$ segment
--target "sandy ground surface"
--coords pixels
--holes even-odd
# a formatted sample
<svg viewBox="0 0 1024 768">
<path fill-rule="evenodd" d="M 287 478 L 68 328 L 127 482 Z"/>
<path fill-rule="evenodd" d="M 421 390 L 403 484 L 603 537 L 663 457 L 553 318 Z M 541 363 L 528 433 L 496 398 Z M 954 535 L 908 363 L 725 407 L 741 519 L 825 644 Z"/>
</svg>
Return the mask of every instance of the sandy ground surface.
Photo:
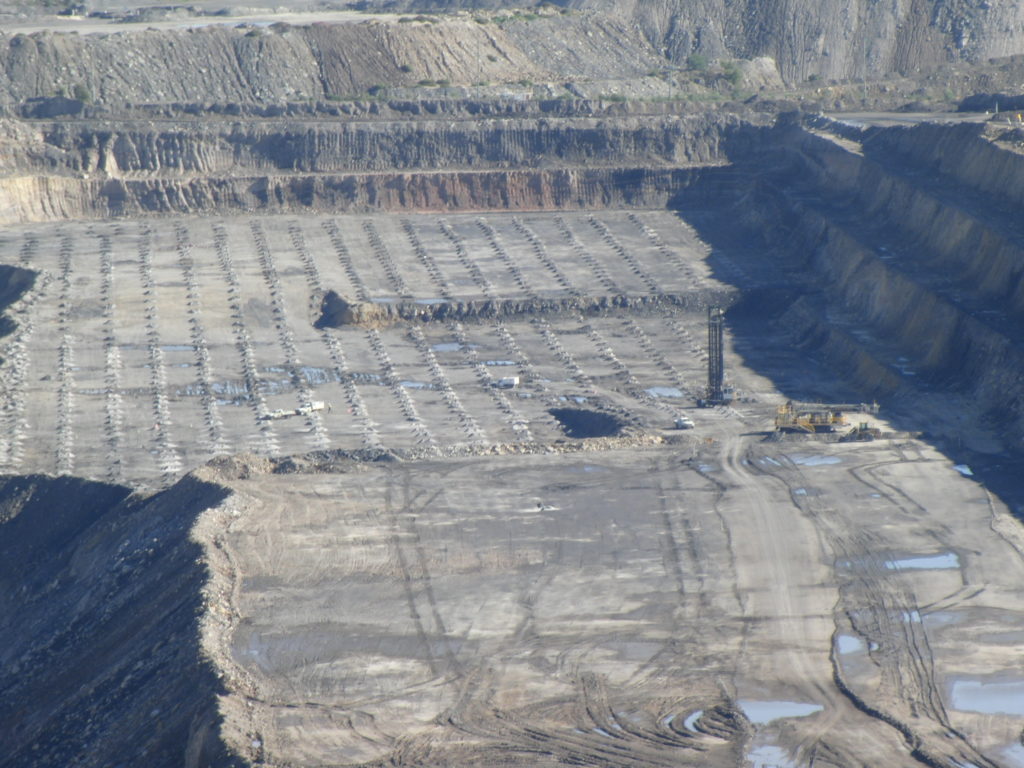
<svg viewBox="0 0 1024 768">
<path fill-rule="evenodd" d="M 270 764 L 353 764 L 376 760 L 405 765 L 503 764 L 837 766 L 957 765 L 1020 765 L 1023 680 L 1017 658 L 1024 606 L 1018 587 L 1024 577 L 1024 540 L 1018 524 L 971 479 L 922 442 L 900 440 L 841 444 L 802 440 L 765 441 L 755 408 L 744 417 L 716 410 L 695 442 L 639 448 L 353 466 L 343 473 L 252 478 L 234 483 L 237 493 L 222 514 L 219 538 L 232 566 L 233 594 L 224 605 L 231 617 L 213 645 L 235 689 L 225 705 L 236 742 Z"/>
</svg>

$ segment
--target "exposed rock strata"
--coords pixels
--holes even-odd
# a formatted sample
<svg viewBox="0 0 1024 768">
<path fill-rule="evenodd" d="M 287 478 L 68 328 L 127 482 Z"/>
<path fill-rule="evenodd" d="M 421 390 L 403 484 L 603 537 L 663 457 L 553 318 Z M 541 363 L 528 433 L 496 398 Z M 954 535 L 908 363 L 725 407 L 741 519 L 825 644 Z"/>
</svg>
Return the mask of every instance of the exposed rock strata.
<svg viewBox="0 0 1024 768">
<path fill-rule="evenodd" d="M 287 212 L 326 210 L 337 212 L 392 211 L 554 210 L 608 207 L 662 207 L 697 175 L 693 169 L 622 169 L 564 169 L 552 171 L 501 171 L 401 174 L 339 174 L 204 178 L 194 179 L 94 180 L 59 177 L 27 177 L 0 179 L 0 220 L 29 221 L 170 213 Z"/>
<path fill-rule="evenodd" d="M 517 169 L 567 164 L 617 166 L 663 163 L 686 165 L 714 162 L 720 158 L 719 144 L 723 130 L 739 121 L 733 116 L 673 115 L 606 118 L 476 118 L 453 121 L 423 120 L 281 122 L 259 121 L 243 124 L 212 121 L 199 125 L 178 122 L 156 128 L 149 124 L 60 122 L 39 124 L 37 131 L 25 131 L 26 151 L 8 161 L 17 168 L 39 167 L 49 160 L 55 171 L 100 172 L 110 175 L 238 174 L 240 170 L 305 172 L 425 170 L 498 167 Z"/>
<path fill-rule="evenodd" d="M 258 121 L 240 124 L 212 120 L 202 125 L 68 121 L 6 124 L 4 135 L 15 149 L 0 160 L 0 220 L 24 221 L 152 213 L 213 211 L 561 209 L 615 205 L 660 207 L 694 179 L 695 167 L 723 162 L 722 137 L 744 128 L 736 115 L 686 115 L 658 109 L 646 117 L 632 116 L 627 113 L 604 117 L 520 119 L 474 118 L 465 114 L 457 120 Z"/>
<path fill-rule="evenodd" d="M 778 255 L 786 257 L 794 279 L 822 292 L 817 300 L 796 302 L 782 318 L 799 342 L 816 350 L 868 396 L 914 393 L 922 383 L 964 397 L 976 419 L 988 420 L 1010 447 L 1019 448 L 1024 422 L 1024 342 L 1017 320 L 1024 312 L 1024 251 L 1014 215 L 995 203 L 995 188 L 985 180 L 986 167 L 997 177 L 1020 163 L 1020 155 L 984 137 L 982 128 L 877 129 L 863 132 L 840 125 L 832 127 L 813 121 L 813 130 L 782 126 L 763 136 L 775 159 L 770 183 L 737 181 L 736 190 L 747 189 L 739 217 L 758 229 Z M 975 159 L 971 172 L 955 158 L 961 151 Z M 759 153 L 744 151 L 743 163 L 750 163 Z M 1015 186 L 1011 173 L 1006 195 L 1012 200 Z"/>
</svg>

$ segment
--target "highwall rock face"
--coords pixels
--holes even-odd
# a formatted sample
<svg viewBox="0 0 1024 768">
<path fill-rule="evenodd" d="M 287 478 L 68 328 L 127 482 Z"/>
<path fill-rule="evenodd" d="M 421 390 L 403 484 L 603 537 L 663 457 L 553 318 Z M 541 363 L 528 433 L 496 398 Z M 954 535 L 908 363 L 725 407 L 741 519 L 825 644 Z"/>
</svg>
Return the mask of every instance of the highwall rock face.
<svg viewBox="0 0 1024 768">
<path fill-rule="evenodd" d="M 16 149 L 3 157 L 6 174 L 0 177 L 0 219 L 23 221 L 168 213 L 252 211 L 482 210 L 495 209 L 526 210 L 626 206 L 661 207 L 694 179 L 697 169 L 726 162 L 722 144 L 730 134 L 749 130 L 737 116 L 677 114 L 657 104 L 643 116 L 618 108 L 600 116 L 475 117 L 471 104 L 449 119 L 394 118 L 405 113 L 405 103 L 386 107 L 391 119 L 206 121 L 191 125 L 180 121 L 109 123 L 92 120 L 11 121 L 5 132 Z"/>
<path fill-rule="evenodd" d="M 452 120 L 267 121 L 240 123 L 214 120 L 198 125 L 180 122 L 153 127 L 152 123 L 55 122 L 39 124 L 26 136 L 36 152 L 25 154 L 23 168 L 38 167 L 48 161 L 72 172 L 99 172 L 111 175 L 237 174 L 243 169 L 270 172 L 359 172 L 501 168 L 543 168 L 557 165 L 608 166 L 671 164 L 689 165 L 719 162 L 722 129 L 738 122 L 733 118 L 714 119 L 704 115 L 649 115 L 612 118 L 492 118 Z"/>
<path fill-rule="evenodd" d="M 1020 449 L 1024 421 L 1024 338 L 1019 321 L 1024 315 L 1024 249 L 1015 210 L 1019 184 L 1012 170 L 1021 166 L 1021 156 L 998 125 L 860 129 L 812 117 L 803 127 L 793 124 L 765 132 L 763 148 L 736 159 L 751 177 L 757 156 L 775 155 L 771 169 L 758 181 L 736 183 L 746 189 L 737 218 L 754 227 L 797 284 L 804 284 L 805 297 L 787 307 L 781 319 L 797 343 L 819 354 L 868 396 L 922 399 L 928 391 L 942 391 L 963 399 L 965 419 L 974 419 L 999 433 L 1009 448 Z"/>
<path fill-rule="evenodd" d="M 188 180 L 167 178 L 84 180 L 62 177 L 25 177 L 0 180 L 0 204 L 10 221 L 33 221 L 156 214 L 328 211 L 338 212 L 397 211 L 554 210 L 614 207 L 663 207 L 695 178 L 695 169 L 593 169 L 579 168 L 548 171 L 496 171 L 468 172 L 291 175 L 244 177 L 212 177 Z"/>
</svg>

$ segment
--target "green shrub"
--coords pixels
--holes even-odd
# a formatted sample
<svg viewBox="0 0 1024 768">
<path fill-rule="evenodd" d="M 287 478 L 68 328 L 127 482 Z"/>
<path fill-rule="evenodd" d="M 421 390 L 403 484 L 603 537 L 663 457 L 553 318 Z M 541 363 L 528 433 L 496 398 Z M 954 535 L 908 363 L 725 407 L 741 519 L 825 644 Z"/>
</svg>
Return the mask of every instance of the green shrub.
<svg viewBox="0 0 1024 768">
<path fill-rule="evenodd" d="M 737 86 L 741 78 L 742 74 L 735 61 L 724 61 L 721 65 L 726 79 L 733 87 Z"/>
<path fill-rule="evenodd" d="M 708 65 L 708 60 L 706 56 L 694 52 L 687 57 L 687 66 L 690 70 L 697 71 L 703 71 L 707 69 Z"/>
<path fill-rule="evenodd" d="M 83 102 L 90 102 L 92 99 L 91 94 L 85 85 L 80 83 L 74 85 L 72 92 L 74 98 Z"/>
</svg>

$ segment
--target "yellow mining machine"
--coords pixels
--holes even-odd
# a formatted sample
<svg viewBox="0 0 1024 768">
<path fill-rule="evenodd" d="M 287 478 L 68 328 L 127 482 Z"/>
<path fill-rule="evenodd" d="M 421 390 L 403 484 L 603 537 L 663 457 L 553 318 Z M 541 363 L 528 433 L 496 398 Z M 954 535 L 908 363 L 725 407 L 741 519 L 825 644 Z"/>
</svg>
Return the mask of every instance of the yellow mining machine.
<svg viewBox="0 0 1024 768">
<path fill-rule="evenodd" d="M 785 405 L 779 406 L 775 420 L 775 426 L 777 430 L 791 432 L 821 433 L 835 431 L 836 427 L 845 426 L 846 421 L 841 411 L 832 410 L 829 406 L 801 405 L 788 401 Z"/>
<path fill-rule="evenodd" d="M 778 408 L 775 420 L 776 430 L 788 432 L 827 433 L 835 432 L 839 428 L 847 426 L 845 411 L 876 413 L 878 409 L 877 404 L 812 404 L 789 401 Z"/>
</svg>

